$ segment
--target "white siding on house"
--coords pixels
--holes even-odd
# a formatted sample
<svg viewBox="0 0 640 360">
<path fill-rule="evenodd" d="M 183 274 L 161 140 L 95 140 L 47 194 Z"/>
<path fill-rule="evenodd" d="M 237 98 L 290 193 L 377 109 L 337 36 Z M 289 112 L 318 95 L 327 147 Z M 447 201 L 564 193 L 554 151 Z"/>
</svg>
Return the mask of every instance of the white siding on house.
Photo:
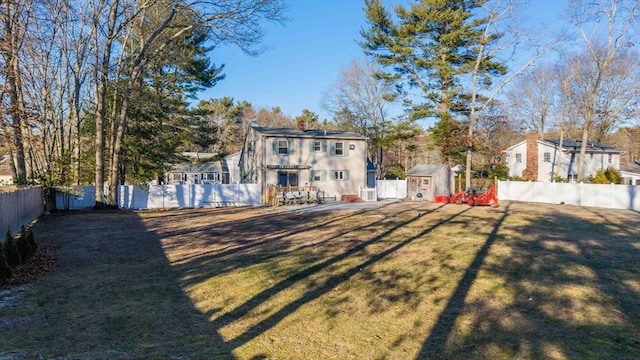
<svg viewBox="0 0 640 360">
<path fill-rule="evenodd" d="M 296 181 L 298 186 L 312 185 L 324 190 L 326 196 L 340 199 L 342 195 L 358 195 L 360 187 L 367 187 L 367 139 L 358 135 L 351 136 L 344 132 L 299 131 L 288 129 L 251 128 L 247 135 L 240 160 L 240 181 L 244 183 L 259 183 L 269 185 L 289 184 Z"/>
<path fill-rule="evenodd" d="M 537 177 L 539 182 L 549 182 L 553 181 L 553 173 L 560 177 L 571 181 L 576 177 L 578 168 L 579 152 L 571 152 L 565 148 L 561 155 L 557 146 L 550 142 L 542 140 L 538 140 L 536 157 L 538 165 L 538 173 Z M 599 170 L 605 170 L 609 167 L 620 169 L 620 153 L 617 151 L 596 151 L 586 152 L 583 173 L 583 180 L 595 174 Z M 516 177 L 522 177 L 523 173 L 527 166 L 527 142 L 523 141 L 509 148 L 505 151 L 507 160 L 506 164 L 509 169 L 509 176 Z M 517 158 L 521 158 L 521 162 L 517 162 Z"/>
</svg>

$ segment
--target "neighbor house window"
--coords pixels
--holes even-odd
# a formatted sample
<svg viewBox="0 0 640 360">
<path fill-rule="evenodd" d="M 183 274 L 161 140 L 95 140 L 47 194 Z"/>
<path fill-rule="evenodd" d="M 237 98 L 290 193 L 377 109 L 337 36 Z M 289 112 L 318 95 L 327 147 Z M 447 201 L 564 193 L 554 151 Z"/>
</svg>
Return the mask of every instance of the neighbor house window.
<svg viewBox="0 0 640 360">
<path fill-rule="evenodd" d="M 522 163 L 522 154 L 520 153 L 515 154 L 516 156 L 516 163 Z"/>
<path fill-rule="evenodd" d="M 429 184 L 429 179 L 427 178 L 423 178 L 422 181 L 422 186 L 428 186 Z"/>
<path fill-rule="evenodd" d="M 286 155 L 289 153 L 288 146 L 288 141 L 286 140 L 279 140 L 278 143 L 278 154 L 282 155 Z"/>
<path fill-rule="evenodd" d="M 320 152 L 322 148 L 321 145 L 321 141 L 316 141 L 318 140 L 314 141 L 313 150 L 315 152 Z"/>
<path fill-rule="evenodd" d="M 335 155 L 340 156 L 344 155 L 344 143 L 342 142 L 338 142 L 336 143 L 335 144 Z"/>
<path fill-rule="evenodd" d="M 612 162 L 612 154 L 608 154 L 608 163 L 611 164 Z"/>
<path fill-rule="evenodd" d="M 546 152 L 543 154 L 544 158 L 544 162 L 551 162 L 551 156 L 550 152 Z"/>
</svg>

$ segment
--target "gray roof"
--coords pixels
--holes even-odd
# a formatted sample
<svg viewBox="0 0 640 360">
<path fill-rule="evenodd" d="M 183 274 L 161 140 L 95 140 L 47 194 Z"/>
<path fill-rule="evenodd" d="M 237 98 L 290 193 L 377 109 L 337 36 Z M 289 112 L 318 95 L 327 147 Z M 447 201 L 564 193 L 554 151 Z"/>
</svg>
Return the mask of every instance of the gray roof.
<svg viewBox="0 0 640 360">
<path fill-rule="evenodd" d="M 311 138 L 352 139 L 365 140 L 368 138 L 353 132 L 343 131 L 324 130 L 310 129 L 306 129 L 302 131 L 291 128 L 276 128 L 254 127 L 252 128 L 257 132 L 269 136 L 278 137 L 276 136 L 299 138 Z"/>
<path fill-rule="evenodd" d="M 446 168 L 443 164 L 418 164 L 406 172 L 406 176 L 430 176 L 432 175 L 444 167 Z"/>
<path fill-rule="evenodd" d="M 603 144 L 596 142 L 588 142 L 586 150 L 588 152 L 602 152 L 613 153 L 624 152 L 612 146 Z M 582 145 L 582 141 L 578 140 L 571 140 L 563 139 L 562 143 L 562 147 L 568 149 L 576 151 L 580 149 Z M 557 146 L 561 143 L 559 139 L 545 139 L 544 141 L 551 143 Z"/>
<path fill-rule="evenodd" d="M 620 171 L 622 171 L 635 174 L 640 174 L 640 163 L 636 162 L 629 162 L 625 164 L 620 164 Z"/>
</svg>

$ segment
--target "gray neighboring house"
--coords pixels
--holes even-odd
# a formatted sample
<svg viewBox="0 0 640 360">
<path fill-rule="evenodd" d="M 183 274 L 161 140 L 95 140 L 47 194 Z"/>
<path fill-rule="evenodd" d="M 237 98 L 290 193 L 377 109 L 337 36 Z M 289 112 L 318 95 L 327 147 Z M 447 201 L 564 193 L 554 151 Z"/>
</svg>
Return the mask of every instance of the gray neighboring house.
<svg viewBox="0 0 640 360">
<path fill-rule="evenodd" d="M 240 152 L 229 155 L 218 161 L 207 161 L 201 162 L 200 159 L 214 158 L 216 154 L 209 153 L 187 152 L 179 154 L 183 157 L 192 160 L 172 165 L 165 177 L 167 185 L 184 184 L 225 184 L 238 183 L 240 178 L 238 164 L 240 156 Z"/>
<path fill-rule="evenodd" d="M 619 170 L 624 180 L 624 184 L 631 185 L 640 185 L 640 162 L 633 161 L 629 161 L 623 156 L 621 159 L 620 168 Z"/>
<path fill-rule="evenodd" d="M 418 164 L 406 172 L 407 184 L 407 196 L 418 199 L 421 198 L 425 200 L 433 200 L 436 195 L 451 195 L 453 191 L 455 173 L 445 165 L 441 164 Z"/>
</svg>

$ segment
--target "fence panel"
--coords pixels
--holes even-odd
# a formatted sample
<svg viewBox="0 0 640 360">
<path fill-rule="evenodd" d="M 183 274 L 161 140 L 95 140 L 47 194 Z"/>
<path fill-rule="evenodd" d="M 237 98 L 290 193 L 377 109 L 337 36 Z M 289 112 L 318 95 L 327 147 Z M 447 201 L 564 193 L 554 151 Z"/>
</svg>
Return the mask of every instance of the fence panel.
<svg viewBox="0 0 640 360">
<path fill-rule="evenodd" d="M 395 179 L 397 180 L 376 180 L 377 195 L 379 199 L 403 199 L 407 197 L 407 181 L 405 180 Z"/>
<path fill-rule="evenodd" d="M 636 210 L 640 210 L 640 185 L 595 184 L 573 183 L 552 183 L 530 182 L 499 181 L 498 186 L 498 196 L 499 200 L 510 200 L 530 202 L 551 203 L 558 204 L 562 203 L 571 205 Z"/>
<path fill-rule="evenodd" d="M 32 188 L 20 189 L 13 191 L 0 193 L 0 228 L 2 236 L 0 241 L 4 241 L 4 234 L 9 228 L 12 233 L 17 233 L 20 227 L 29 223 L 40 216 L 44 213 L 44 200 L 42 187 L 30 187 Z"/>
<path fill-rule="evenodd" d="M 256 206 L 261 204 L 261 186 L 257 184 L 200 184 L 196 185 L 157 185 L 140 187 L 136 186 L 119 186 L 119 207 L 126 209 L 150 209 L 173 208 L 195 208 L 213 206 Z"/>
</svg>

